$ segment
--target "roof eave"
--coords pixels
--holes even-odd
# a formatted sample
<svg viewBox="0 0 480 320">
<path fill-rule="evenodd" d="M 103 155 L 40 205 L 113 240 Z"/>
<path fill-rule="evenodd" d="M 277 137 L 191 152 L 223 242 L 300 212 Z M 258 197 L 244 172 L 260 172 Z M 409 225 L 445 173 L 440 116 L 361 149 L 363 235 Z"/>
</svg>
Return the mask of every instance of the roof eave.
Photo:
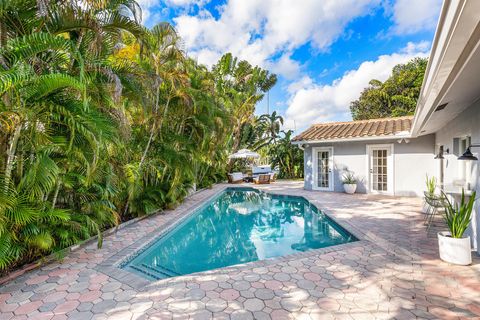
<svg viewBox="0 0 480 320">
<path fill-rule="evenodd" d="M 291 141 L 291 143 L 296 145 L 305 144 L 325 143 L 358 142 L 365 141 L 384 140 L 407 139 L 411 138 L 413 136 L 409 133 L 407 134 L 388 135 L 376 136 L 355 137 L 347 138 L 328 139 L 318 140 L 307 140 Z"/>
<path fill-rule="evenodd" d="M 476 14 L 480 8 L 480 2 L 476 1 L 457 1 L 445 0 L 443 4 L 429 59 L 417 105 L 415 115 L 412 124 L 412 137 L 432 133 L 426 129 L 436 109 L 442 103 L 451 101 L 443 101 L 450 88 L 458 77 L 474 51 L 475 47 L 471 37 L 478 25 L 478 18 Z M 454 63 L 451 62 L 455 59 Z"/>
</svg>

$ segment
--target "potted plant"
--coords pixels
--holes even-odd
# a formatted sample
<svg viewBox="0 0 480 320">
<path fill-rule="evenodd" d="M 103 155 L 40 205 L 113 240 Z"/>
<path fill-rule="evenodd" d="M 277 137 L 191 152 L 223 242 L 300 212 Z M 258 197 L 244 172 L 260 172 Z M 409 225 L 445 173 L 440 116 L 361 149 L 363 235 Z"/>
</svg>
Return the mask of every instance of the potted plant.
<svg viewBox="0 0 480 320">
<path fill-rule="evenodd" d="M 464 233 L 470 222 L 474 203 L 475 201 L 476 193 L 474 190 L 468 201 L 465 200 L 464 190 L 462 188 L 462 195 L 459 203 L 453 204 L 450 201 L 444 194 L 445 202 L 445 209 L 444 218 L 450 231 L 438 232 L 438 239 L 440 259 L 453 264 L 464 265 L 468 265 L 472 263 L 471 253 L 470 236 L 464 236 Z"/>
<path fill-rule="evenodd" d="M 437 182 L 435 177 L 431 177 L 430 179 L 427 173 L 425 182 L 426 184 L 425 199 L 428 197 L 434 197 L 435 192 L 436 188 L 436 184 Z M 423 205 L 422 212 L 424 213 L 428 213 L 429 209 L 429 206 L 426 200 L 425 200 Z"/>
<path fill-rule="evenodd" d="M 429 178 L 427 174 L 426 176 L 426 182 L 427 192 L 429 195 L 433 195 L 435 194 L 436 186 L 437 182 L 435 177 L 433 177 Z"/>
<path fill-rule="evenodd" d="M 357 186 L 357 180 L 352 172 L 347 171 L 344 175 L 343 178 L 343 185 L 344 189 L 347 194 L 351 194 L 355 193 Z"/>
</svg>

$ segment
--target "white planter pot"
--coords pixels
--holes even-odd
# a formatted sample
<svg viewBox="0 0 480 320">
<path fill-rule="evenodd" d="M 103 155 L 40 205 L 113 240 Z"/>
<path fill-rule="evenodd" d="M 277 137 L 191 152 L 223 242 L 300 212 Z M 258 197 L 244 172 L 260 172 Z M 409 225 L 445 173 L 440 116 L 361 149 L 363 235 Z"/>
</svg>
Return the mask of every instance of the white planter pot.
<svg viewBox="0 0 480 320">
<path fill-rule="evenodd" d="M 445 231 L 443 232 L 439 232 L 438 234 L 439 254 L 441 259 L 445 261 L 453 264 L 462 265 L 470 265 L 472 262 L 471 252 L 470 237 L 458 238 L 453 238 L 450 236 L 450 232 Z"/>
<path fill-rule="evenodd" d="M 344 189 L 347 194 L 351 194 L 355 193 L 357 186 L 356 184 L 343 184 Z"/>
</svg>

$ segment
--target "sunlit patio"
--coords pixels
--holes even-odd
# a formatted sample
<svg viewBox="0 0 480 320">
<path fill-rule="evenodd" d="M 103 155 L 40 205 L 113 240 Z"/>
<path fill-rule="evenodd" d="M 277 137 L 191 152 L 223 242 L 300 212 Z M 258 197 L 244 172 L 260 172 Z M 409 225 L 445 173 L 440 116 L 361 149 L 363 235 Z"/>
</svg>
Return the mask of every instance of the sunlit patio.
<svg viewBox="0 0 480 320">
<path fill-rule="evenodd" d="M 480 280 L 480 258 L 474 253 L 474 264 L 466 267 L 449 265 L 438 259 L 436 235 L 426 234 L 421 211 L 421 200 L 417 198 L 402 198 L 356 194 L 352 195 L 306 191 L 302 189 L 303 183 L 278 181 L 272 184 L 255 186 L 269 192 L 304 196 L 360 239 L 360 241 L 289 256 L 154 282 L 149 282 L 116 268 L 116 262 L 147 238 L 151 237 L 227 186 L 223 184 L 195 194 L 175 210 L 153 216 L 121 229 L 116 233 L 105 238 L 103 248 L 98 251 L 93 243 L 72 252 L 60 262 L 51 263 L 26 273 L 0 287 L 0 319 L 85 319 L 142 319 L 148 317 L 155 319 L 331 319 L 411 319 L 416 317 L 428 319 L 469 318 L 480 317 L 480 296 L 477 291 Z"/>
</svg>

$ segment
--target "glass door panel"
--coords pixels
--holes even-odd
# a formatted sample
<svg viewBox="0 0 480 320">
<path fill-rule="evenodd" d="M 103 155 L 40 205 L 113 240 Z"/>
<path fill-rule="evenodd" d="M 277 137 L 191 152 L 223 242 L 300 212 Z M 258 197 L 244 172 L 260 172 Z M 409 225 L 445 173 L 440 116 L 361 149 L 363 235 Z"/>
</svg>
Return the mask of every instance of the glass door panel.
<svg viewBox="0 0 480 320">
<path fill-rule="evenodd" d="M 372 190 L 381 192 L 385 192 L 389 191 L 388 188 L 388 184 L 389 180 L 388 175 L 388 163 L 389 149 L 373 149 L 371 155 L 371 166 L 370 173 L 371 171 Z"/>
</svg>

